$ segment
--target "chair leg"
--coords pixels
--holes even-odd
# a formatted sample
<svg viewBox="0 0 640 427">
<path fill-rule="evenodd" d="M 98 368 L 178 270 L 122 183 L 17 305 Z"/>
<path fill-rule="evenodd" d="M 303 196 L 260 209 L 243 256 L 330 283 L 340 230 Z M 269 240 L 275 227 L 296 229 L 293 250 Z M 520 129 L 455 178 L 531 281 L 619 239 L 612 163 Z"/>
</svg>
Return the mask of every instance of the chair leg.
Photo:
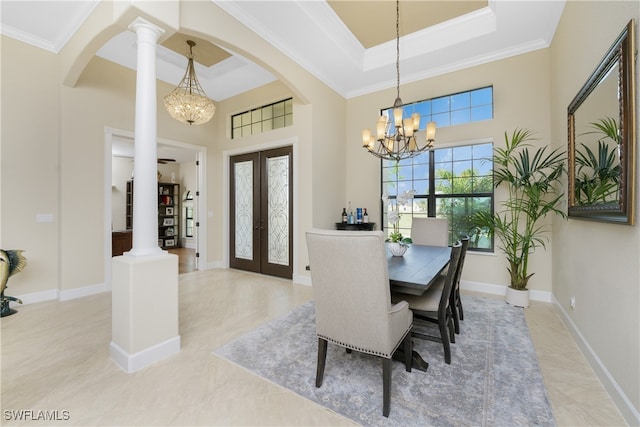
<svg viewBox="0 0 640 427">
<path fill-rule="evenodd" d="M 453 312 L 450 307 L 448 307 L 446 313 L 445 318 L 445 322 L 447 326 L 449 335 L 449 339 L 450 343 L 455 343 L 455 325 Z"/>
<path fill-rule="evenodd" d="M 439 322 L 439 326 L 441 338 L 443 344 L 445 359 L 445 363 L 450 364 L 451 362 L 451 354 L 449 336 L 449 329 L 445 321 L 441 321 L 443 322 Z"/>
<path fill-rule="evenodd" d="M 383 370 L 383 416 L 388 418 L 390 411 L 391 385 L 391 359 L 386 358 L 382 358 Z"/>
<path fill-rule="evenodd" d="M 321 387 L 323 380 L 323 376 L 325 367 L 327 350 L 327 346 L 328 342 L 324 339 L 320 338 L 318 340 L 318 355 L 317 362 L 316 385 L 317 388 Z"/>
<path fill-rule="evenodd" d="M 460 330 L 458 314 L 456 302 L 455 289 L 451 292 L 449 300 L 449 306 L 451 309 L 454 325 L 454 330 L 456 334 L 460 334 Z"/>
<path fill-rule="evenodd" d="M 456 301 L 457 299 L 457 304 L 456 304 L 458 309 L 459 317 L 460 320 L 464 320 L 463 308 L 462 305 L 460 295 L 458 290 Z"/>
<path fill-rule="evenodd" d="M 460 325 L 459 321 L 460 321 L 457 307 L 454 303 L 453 305 L 451 305 L 453 321 L 454 323 L 454 330 L 455 334 L 460 334 Z"/>
</svg>

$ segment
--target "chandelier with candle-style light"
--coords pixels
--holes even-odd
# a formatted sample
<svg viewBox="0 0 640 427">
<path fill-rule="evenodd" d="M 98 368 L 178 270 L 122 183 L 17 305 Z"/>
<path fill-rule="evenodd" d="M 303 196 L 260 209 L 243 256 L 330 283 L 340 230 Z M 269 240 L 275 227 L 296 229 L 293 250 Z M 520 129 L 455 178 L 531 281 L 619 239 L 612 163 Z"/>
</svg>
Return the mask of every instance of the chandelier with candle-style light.
<svg viewBox="0 0 640 427">
<path fill-rule="evenodd" d="M 187 68 L 184 76 L 176 88 L 170 93 L 164 97 L 164 104 L 171 117 L 179 121 L 190 125 L 207 123 L 215 113 L 216 108 L 212 100 L 207 97 L 196 76 L 195 72 L 192 49 L 197 44 L 191 40 L 186 40 L 189 47 L 189 51 Z"/>
<path fill-rule="evenodd" d="M 372 135 L 370 129 L 363 129 L 362 134 L 362 144 L 369 152 L 378 158 L 397 161 L 415 156 L 432 148 L 435 137 L 436 124 L 432 121 L 427 124 L 425 135 L 422 140 L 418 140 L 418 134 L 420 122 L 420 113 L 415 113 L 407 118 L 403 118 L 403 105 L 400 96 L 400 70 L 399 63 L 400 59 L 399 52 L 400 37 L 399 32 L 399 0 L 396 0 L 396 52 L 397 96 L 393 105 L 393 122 L 389 121 L 387 116 L 383 114 L 379 118 L 376 125 L 376 136 Z"/>
</svg>

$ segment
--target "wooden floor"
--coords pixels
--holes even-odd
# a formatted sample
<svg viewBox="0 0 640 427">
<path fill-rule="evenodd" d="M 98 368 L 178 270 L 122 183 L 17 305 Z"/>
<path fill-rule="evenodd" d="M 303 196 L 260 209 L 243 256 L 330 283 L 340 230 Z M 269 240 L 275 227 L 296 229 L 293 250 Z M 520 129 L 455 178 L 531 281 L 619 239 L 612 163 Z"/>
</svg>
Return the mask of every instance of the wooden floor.
<svg viewBox="0 0 640 427">
<path fill-rule="evenodd" d="M 191 272 L 196 271 L 195 256 L 195 249 L 185 248 L 176 248 L 172 249 L 168 249 L 168 252 L 178 255 L 179 259 L 179 274 L 182 274 Z"/>
</svg>

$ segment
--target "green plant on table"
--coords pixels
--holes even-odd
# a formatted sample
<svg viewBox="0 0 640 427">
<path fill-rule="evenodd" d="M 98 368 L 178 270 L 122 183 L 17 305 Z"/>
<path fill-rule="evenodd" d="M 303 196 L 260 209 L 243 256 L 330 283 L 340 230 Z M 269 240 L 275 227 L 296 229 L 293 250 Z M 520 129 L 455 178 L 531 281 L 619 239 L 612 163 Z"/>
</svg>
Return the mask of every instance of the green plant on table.
<svg viewBox="0 0 640 427">
<path fill-rule="evenodd" d="M 407 246 L 412 242 L 412 238 L 403 236 L 399 228 L 399 223 L 401 215 L 399 211 L 400 206 L 407 205 L 413 197 L 415 192 L 413 190 L 409 190 L 397 195 L 395 209 L 391 204 L 391 208 L 388 212 L 388 222 L 392 224 L 393 230 L 385 241 L 397 243 Z M 385 193 L 382 198 L 385 209 L 388 205 L 389 201 L 388 195 Z"/>
</svg>

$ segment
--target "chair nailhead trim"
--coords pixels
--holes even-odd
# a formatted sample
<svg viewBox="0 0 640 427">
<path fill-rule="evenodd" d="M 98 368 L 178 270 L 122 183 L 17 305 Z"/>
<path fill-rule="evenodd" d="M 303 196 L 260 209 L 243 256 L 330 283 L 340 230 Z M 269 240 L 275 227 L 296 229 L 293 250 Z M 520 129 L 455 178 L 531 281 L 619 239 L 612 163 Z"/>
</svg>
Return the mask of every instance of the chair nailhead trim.
<svg viewBox="0 0 640 427">
<path fill-rule="evenodd" d="M 393 350 L 391 354 L 387 354 L 367 349 L 354 346 L 350 344 L 344 343 L 328 337 L 318 334 L 317 333 L 317 337 L 333 343 L 341 346 L 347 348 L 360 352 L 382 357 L 390 359 L 401 343 L 402 339 L 398 344 Z M 410 327 L 404 335 L 403 338 L 411 331 Z"/>
</svg>

